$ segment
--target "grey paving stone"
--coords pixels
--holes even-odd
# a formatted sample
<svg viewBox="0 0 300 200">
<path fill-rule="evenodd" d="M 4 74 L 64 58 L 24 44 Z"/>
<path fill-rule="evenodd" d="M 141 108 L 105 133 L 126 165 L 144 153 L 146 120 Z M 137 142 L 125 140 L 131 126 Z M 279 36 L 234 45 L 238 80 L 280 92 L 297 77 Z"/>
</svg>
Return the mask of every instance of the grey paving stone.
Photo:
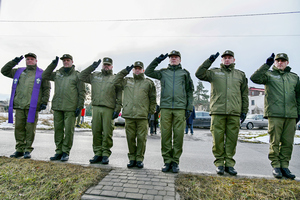
<svg viewBox="0 0 300 200">
<path fill-rule="evenodd" d="M 154 200 L 163 200 L 163 196 L 156 196 L 155 195 Z"/>
<path fill-rule="evenodd" d="M 136 180 L 128 180 L 128 183 L 131 184 L 137 184 L 138 181 Z"/>
<path fill-rule="evenodd" d="M 167 194 L 168 193 L 164 190 L 159 190 L 158 193 L 158 195 L 162 195 L 163 196 Z"/>
<path fill-rule="evenodd" d="M 153 189 L 160 190 L 166 190 L 164 189 L 168 187 L 160 186 L 154 186 Z"/>
<path fill-rule="evenodd" d="M 147 193 L 147 189 L 140 189 L 139 192 L 141 194 L 146 194 Z"/>
<path fill-rule="evenodd" d="M 92 187 L 88 189 L 85 193 L 88 194 L 95 188 L 93 187 Z"/>
<path fill-rule="evenodd" d="M 111 182 L 102 181 L 100 182 L 101 184 L 102 185 L 106 186 L 113 185 L 113 182 Z"/>
<path fill-rule="evenodd" d="M 124 198 L 126 196 L 126 192 L 119 192 L 117 195 L 117 197 Z"/>
<path fill-rule="evenodd" d="M 175 184 L 173 183 L 168 183 L 167 186 L 170 187 L 175 187 Z"/>
<path fill-rule="evenodd" d="M 114 178 L 110 180 L 112 181 L 110 182 L 119 183 L 120 181 L 120 179 L 118 178 Z"/>
<path fill-rule="evenodd" d="M 129 181 L 126 179 L 122 179 L 124 180 L 118 180 L 123 183 L 127 183 Z"/>
<path fill-rule="evenodd" d="M 138 185 L 138 188 L 142 189 L 146 189 L 151 190 L 153 189 L 153 185 Z"/>
<path fill-rule="evenodd" d="M 175 192 L 167 191 L 167 196 L 175 196 Z"/>
<path fill-rule="evenodd" d="M 102 190 L 94 190 L 96 189 L 92 190 L 89 194 L 94 195 L 100 195 L 101 191 Z"/>
<path fill-rule="evenodd" d="M 130 176 L 132 177 L 127 177 L 128 180 L 137 180 L 138 178 L 134 176 Z"/>
<path fill-rule="evenodd" d="M 128 179 L 128 176 L 119 176 L 119 179 Z"/>
<path fill-rule="evenodd" d="M 125 188 L 124 187 L 123 192 L 134 193 L 136 193 L 140 190 L 137 188 Z"/>
<path fill-rule="evenodd" d="M 101 190 L 103 187 L 103 185 L 96 185 L 94 188 L 94 189 Z"/>
<path fill-rule="evenodd" d="M 167 186 L 167 183 L 161 182 L 153 182 L 154 185 L 159 186 Z"/>
<path fill-rule="evenodd" d="M 165 190 L 168 191 L 174 192 L 175 190 L 175 188 L 173 187 L 165 187 Z"/>
<path fill-rule="evenodd" d="M 149 200 L 153 200 L 155 196 L 154 195 L 150 195 L 146 194 L 147 195 L 143 195 L 142 199 Z"/>
<path fill-rule="evenodd" d="M 143 195 L 138 193 L 127 193 L 125 197 L 128 198 L 142 199 Z"/>
<path fill-rule="evenodd" d="M 105 186 L 100 190 L 104 190 L 102 191 L 107 190 L 112 190 L 113 186 Z"/>
<path fill-rule="evenodd" d="M 151 179 L 146 177 L 144 178 L 137 178 L 138 181 L 151 181 Z"/>
<path fill-rule="evenodd" d="M 124 187 L 133 188 L 137 188 L 137 185 L 136 184 L 132 184 L 126 183 L 122 186 Z"/>
<path fill-rule="evenodd" d="M 113 184 L 114 187 L 117 186 L 121 187 L 125 184 L 120 182 L 116 182 L 114 183 Z"/>
<path fill-rule="evenodd" d="M 158 178 L 151 178 L 151 181 L 156 182 L 164 182 L 162 181 Z"/>
<path fill-rule="evenodd" d="M 149 190 L 148 189 L 147 194 L 153 195 L 157 195 L 158 194 L 158 190 Z"/>
<path fill-rule="evenodd" d="M 145 181 L 137 181 L 137 184 L 145 184 Z"/>
<path fill-rule="evenodd" d="M 101 196 L 109 196 L 116 197 L 118 193 L 119 192 L 113 191 L 105 191 L 107 190 L 101 192 Z"/>
<path fill-rule="evenodd" d="M 113 189 L 111 190 L 119 192 L 123 191 L 123 187 L 113 187 Z"/>
<path fill-rule="evenodd" d="M 163 200 L 174 200 L 174 196 L 165 196 L 164 195 Z"/>
</svg>

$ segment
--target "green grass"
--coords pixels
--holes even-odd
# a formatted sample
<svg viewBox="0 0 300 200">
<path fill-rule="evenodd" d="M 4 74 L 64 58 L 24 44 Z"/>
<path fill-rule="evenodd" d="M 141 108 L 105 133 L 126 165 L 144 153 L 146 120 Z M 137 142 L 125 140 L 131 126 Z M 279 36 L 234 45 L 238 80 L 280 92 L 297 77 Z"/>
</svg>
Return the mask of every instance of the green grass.
<svg viewBox="0 0 300 200">
<path fill-rule="evenodd" d="M 188 174 L 179 174 L 177 179 L 175 183 L 177 192 L 179 193 L 182 199 L 187 199 L 191 200 L 198 199 L 300 199 L 300 182 L 286 179 L 280 180 L 266 179 L 234 178 L 215 176 L 194 175 Z"/>
<path fill-rule="evenodd" d="M 0 158 L 0 199 L 80 199 L 81 195 L 90 187 L 97 184 L 109 172 L 102 169 L 70 164 L 53 162 L 39 161 L 1 157 Z"/>
</svg>

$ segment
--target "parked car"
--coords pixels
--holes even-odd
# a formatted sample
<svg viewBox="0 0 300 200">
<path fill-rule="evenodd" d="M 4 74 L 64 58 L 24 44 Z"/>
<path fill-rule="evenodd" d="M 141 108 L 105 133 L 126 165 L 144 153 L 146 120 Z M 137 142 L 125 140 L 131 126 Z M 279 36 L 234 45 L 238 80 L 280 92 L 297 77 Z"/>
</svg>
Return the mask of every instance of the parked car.
<svg viewBox="0 0 300 200">
<path fill-rule="evenodd" d="M 196 111 L 195 114 L 196 117 L 195 118 L 193 121 L 193 127 L 202 127 L 209 128 L 211 123 L 211 115 L 210 117 L 209 112 L 201 111 Z"/>
<path fill-rule="evenodd" d="M 299 121 L 296 126 L 296 129 L 299 130 L 300 130 L 300 121 Z"/>
<path fill-rule="evenodd" d="M 266 127 L 268 127 L 268 119 L 263 118 L 263 115 L 261 114 L 250 114 L 252 115 L 248 115 L 245 120 L 241 125 L 241 127 L 246 127 L 248 129 L 253 129 L 255 127 L 261 128 Z"/>
<path fill-rule="evenodd" d="M 118 117 L 115 119 L 114 118 L 114 123 L 116 126 L 119 125 L 124 126 L 125 124 L 125 120 L 126 119 L 122 118 L 122 113 L 120 112 Z"/>
</svg>

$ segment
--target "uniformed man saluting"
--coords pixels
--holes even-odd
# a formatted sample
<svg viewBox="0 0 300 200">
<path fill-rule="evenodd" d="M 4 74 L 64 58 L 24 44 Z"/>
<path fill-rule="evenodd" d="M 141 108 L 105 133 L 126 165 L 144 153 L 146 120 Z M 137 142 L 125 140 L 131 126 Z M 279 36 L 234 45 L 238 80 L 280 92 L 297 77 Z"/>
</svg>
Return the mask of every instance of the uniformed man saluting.
<svg viewBox="0 0 300 200">
<path fill-rule="evenodd" d="M 222 62 L 219 68 L 213 68 L 209 70 L 209 68 L 219 55 L 219 52 L 209 57 L 197 70 L 195 76 L 201 80 L 211 82 L 210 112 L 212 118 L 210 131 L 211 130 L 213 138 L 213 147 L 212 149 L 215 159 L 214 163 L 217 168 L 216 169 L 217 174 L 223 175 L 225 171 L 231 175 L 236 175 L 237 171 L 234 169 L 235 161 L 232 157 L 235 155 L 240 125 L 245 119 L 248 111 L 248 90 L 247 79 L 243 71 L 235 69 L 235 63 L 234 52 L 227 50 L 222 54 Z"/>
<path fill-rule="evenodd" d="M 24 156 L 25 160 L 31 158 L 30 154 L 34 149 L 32 146 L 34 140 L 39 111 L 46 109 L 47 104 L 49 99 L 51 86 L 49 81 L 42 79 L 43 70 L 37 67 L 37 56 L 33 53 L 29 53 L 25 55 L 26 61 L 26 67 L 21 68 L 13 69 L 23 58 L 23 56 L 17 57 L 11 61 L 6 64 L 1 70 L 1 72 L 3 75 L 13 79 L 13 83 L 12 90 L 9 107 L 9 123 L 13 123 L 13 109 L 17 110 L 16 111 L 15 116 L 16 121 L 15 124 L 15 128 L 16 152 L 10 156 L 16 158 Z"/>
<path fill-rule="evenodd" d="M 288 65 L 289 61 L 287 54 L 283 53 L 277 54 L 274 61 L 274 52 L 267 60 L 250 78 L 255 83 L 265 85 L 265 103 L 264 116 L 267 117 L 269 122 L 268 131 L 270 138 L 269 159 L 271 160 L 271 164 L 273 168 L 273 174 L 275 178 L 282 178 L 282 176 L 292 179 L 296 177 L 288 168 L 292 153 L 295 133 L 296 129 L 296 124 L 300 118 L 300 86 L 298 74 L 293 73 Z M 272 71 L 268 70 L 273 64 Z"/>
<path fill-rule="evenodd" d="M 54 138 L 56 146 L 55 155 L 49 159 L 54 160 L 68 161 L 73 142 L 75 123 L 75 119 L 79 114 L 84 105 L 85 93 L 85 84 L 79 80 L 79 72 L 75 70 L 75 66 L 73 64 L 73 58 L 70 54 L 65 54 L 60 58 L 63 62 L 63 66 L 55 72 L 52 71 L 57 67 L 58 60 L 58 56 L 53 62 L 57 64 L 51 65 L 45 70 L 43 74 L 43 78 L 49 80 L 54 81 L 55 85 L 55 89 L 54 96 L 52 100 L 52 109 L 54 112 Z"/>
<path fill-rule="evenodd" d="M 143 168 L 144 166 L 143 162 L 146 145 L 148 129 L 148 121 L 151 115 L 155 113 L 156 103 L 156 89 L 153 81 L 149 79 L 144 77 L 144 64 L 140 61 L 136 61 L 133 66 L 127 67 L 116 75 L 116 81 L 121 83 L 124 90 L 124 93 L 122 117 L 125 118 L 125 124 L 126 136 L 128 145 L 129 153 L 128 152 L 129 164 L 126 166 L 129 168 L 136 166 L 139 168 Z M 123 78 L 129 73 L 133 67 L 133 78 L 129 77 Z"/>
</svg>

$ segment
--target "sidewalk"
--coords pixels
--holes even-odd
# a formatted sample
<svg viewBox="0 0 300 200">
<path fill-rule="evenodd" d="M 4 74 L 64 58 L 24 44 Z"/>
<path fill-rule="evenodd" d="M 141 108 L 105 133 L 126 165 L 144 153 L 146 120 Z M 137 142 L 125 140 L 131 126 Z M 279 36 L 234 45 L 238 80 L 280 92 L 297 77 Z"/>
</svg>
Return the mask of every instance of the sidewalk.
<svg viewBox="0 0 300 200">
<path fill-rule="evenodd" d="M 175 192 L 175 179 L 177 174 L 171 173 L 164 173 L 160 171 L 156 170 L 144 169 L 140 169 L 136 168 L 128 169 L 117 168 L 112 170 L 106 177 L 99 182 L 99 184 L 93 187 L 89 188 L 81 198 L 83 200 L 113 199 L 138 199 L 169 200 L 180 199 L 179 195 Z"/>
</svg>

